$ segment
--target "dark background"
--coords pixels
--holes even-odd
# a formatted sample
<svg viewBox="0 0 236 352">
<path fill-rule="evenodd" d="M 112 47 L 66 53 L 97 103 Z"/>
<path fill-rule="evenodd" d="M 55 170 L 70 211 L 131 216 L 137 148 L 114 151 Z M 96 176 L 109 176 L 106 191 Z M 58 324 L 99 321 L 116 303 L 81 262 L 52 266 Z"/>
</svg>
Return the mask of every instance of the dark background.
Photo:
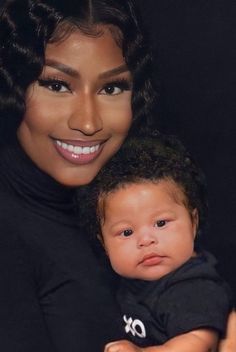
<svg viewBox="0 0 236 352">
<path fill-rule="evenodd" d="M 230 282 L 236 294 L 236 155 L 236 53 L 236 0 L 140 0 L 142 13 L 151 36 L 155 55 L 155 79 L 160 81 L 159 117 L 160 121 L 160 129 L 165 132 L 177 134 L 193 154 L 202 167 L 207 177 L 208 185 L 210 212 L 210 228 L 205 237 L 205 245 L 216 254 L 221 264 L 220 269 L 225 276 Z"/>
<path fill-rule="evenodd" d="M 199 162 L 206 174 L 208 183 L 210 210 L 210 228 L 205 237 L 206 246 L 214 252 L 220 260 L 222 273 L 230 282 L 236 293 L 236 188 L 235 184 L 236 172 L 236 130 L 235 126 L 236 108 L 236 4 L 235 0 L 135 0 L 140 3 L 143 16 L 151 36 L 155 54 L 155 78 L 160 85 L 160 95 L 157 115 L 161 131 L 177 134 Z"/>
</svg>

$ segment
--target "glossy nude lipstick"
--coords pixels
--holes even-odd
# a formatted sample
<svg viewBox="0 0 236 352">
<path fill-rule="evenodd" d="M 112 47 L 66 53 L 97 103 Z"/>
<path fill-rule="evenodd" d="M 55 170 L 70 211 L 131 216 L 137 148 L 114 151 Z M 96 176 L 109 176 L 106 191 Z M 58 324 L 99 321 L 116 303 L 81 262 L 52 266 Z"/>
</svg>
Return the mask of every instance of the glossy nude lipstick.
<svg viewBox="0 0 236 352">
<path fill-rule="evenodd" d="M 54 144 L 57 151 L 64 159 L 74 164 L 80 165 L 87 164 L 91 162 L 96 159 L 101 152 L 103 148 L 104 141 L 93 141 L 89 142 L 81 141 L 76 141 L 64 140 L 54 139 Z"/>
</svg>

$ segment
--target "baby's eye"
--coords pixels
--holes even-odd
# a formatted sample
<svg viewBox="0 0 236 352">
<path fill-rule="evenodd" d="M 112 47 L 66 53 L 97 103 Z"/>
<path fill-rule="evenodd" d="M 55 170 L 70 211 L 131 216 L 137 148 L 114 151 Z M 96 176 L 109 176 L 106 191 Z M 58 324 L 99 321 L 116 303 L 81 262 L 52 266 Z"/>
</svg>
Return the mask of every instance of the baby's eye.
<svg viewBox="0 0 236 352">
<path fill-rule="evenodd" d="M 133 233 L 134 232 L 130 229 L 128 229 L 124 230 L 121 234 L 122 235 L 125 237 L 128 237 L 132 235 Z"/>
<path fill-rule="evenodd" d="M 64 81 L 52 79 L 39 79 L 38 81 L 39 85 L 44 87 L 54 92 L 59 93 L 71 92 L 71 90 L 68 83 Z"/>
<path fill-rule="evenodd" d="M 155 227 L 164 227 L 166 225 L 167 221 L 165 220 L 158 220 L 157 222 L 156 220 Z"/>
<path fill-rule="evenodd" d="M 130 84 L 127 80 L 119 80 L 121 81 L 117 81 L 108 83 L 101 89 L 100 94 L 105 95 L 118 95 L 122 93 L 131 89 Z"/>
</svg>

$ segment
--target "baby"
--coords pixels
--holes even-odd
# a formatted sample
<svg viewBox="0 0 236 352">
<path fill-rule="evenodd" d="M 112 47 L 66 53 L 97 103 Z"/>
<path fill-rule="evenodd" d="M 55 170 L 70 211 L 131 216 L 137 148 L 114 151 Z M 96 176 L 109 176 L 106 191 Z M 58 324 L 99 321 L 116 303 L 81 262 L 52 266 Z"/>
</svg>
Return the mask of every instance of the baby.
<svg viewBox="0 0 236 352">
<path fill-rule="evenodd" d="M 217 273 L 214 267 L 216 263 L 212 255 L 200 249 L 199 238 L 205 223 L 207 207 L 204 176 L 182 145 L 173 137 L 159 135 L 155 138 L 128 141 L 100 173 L 93 185 L 93 195 L 90 199 L 90 224 L 95 224 L 93 230 L 98 234 L 114 271 L 122 277 L 117 295 L 122 313 L 124 330 L 127 335 L 127 340 L 115 341 L 106 345 L 105 352 L 203 352 L 214 351 L 217 345 L 218 337 L 224 333 L 227 317 L 231 307 L 229 289 Z M 92 208 L 96 213 L 96 225 L 91 217 L 95 217 Z M 97 205 L 95 210 L 92 204 Z"/>
</svg>

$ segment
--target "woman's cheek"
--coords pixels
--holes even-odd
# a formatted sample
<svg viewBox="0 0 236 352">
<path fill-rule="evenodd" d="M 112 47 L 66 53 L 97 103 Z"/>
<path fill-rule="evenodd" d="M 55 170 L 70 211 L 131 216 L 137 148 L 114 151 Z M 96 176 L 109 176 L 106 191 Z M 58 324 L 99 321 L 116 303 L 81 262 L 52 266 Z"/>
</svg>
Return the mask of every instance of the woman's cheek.
<svg viewBox="0 0 236 352">
<path fill-rule="evenodd" d="M 129 129 L 132 123 L 132 118 L 131 97 L 131 92 L 126 92 L 114 100 L 110 97 L 111 101 L 110 102 L 103 105 L 103 112 L 100 114 L 103 116 L 103 120 L 104 124 L 106 123 L 110 125 L 113 131 L 115 131 L 118 133 L 123 133 L 128 132 Z"/>
</svg>

